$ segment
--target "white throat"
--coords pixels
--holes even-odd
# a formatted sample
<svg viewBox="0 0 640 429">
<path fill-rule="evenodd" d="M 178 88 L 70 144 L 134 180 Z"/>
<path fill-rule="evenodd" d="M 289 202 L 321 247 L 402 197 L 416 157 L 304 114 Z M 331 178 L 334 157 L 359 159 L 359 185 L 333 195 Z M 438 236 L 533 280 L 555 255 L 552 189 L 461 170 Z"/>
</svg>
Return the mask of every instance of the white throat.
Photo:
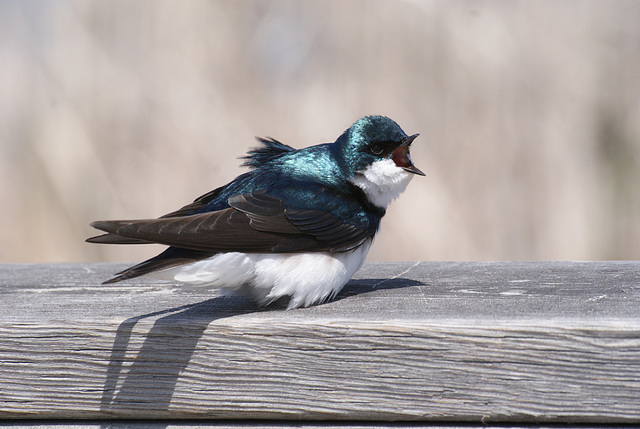
<svg viewBox="0 0 640 429">
<path fill-rule="evenodd" d="M 357 173 L 351 182 L 363 190 L 370 202 L 378 207 L 386 209 L 390 203 L 404 191 L 414 175 L 397 166 L 392 159 L 384 159 L 373 163 Z"/>
</svg>

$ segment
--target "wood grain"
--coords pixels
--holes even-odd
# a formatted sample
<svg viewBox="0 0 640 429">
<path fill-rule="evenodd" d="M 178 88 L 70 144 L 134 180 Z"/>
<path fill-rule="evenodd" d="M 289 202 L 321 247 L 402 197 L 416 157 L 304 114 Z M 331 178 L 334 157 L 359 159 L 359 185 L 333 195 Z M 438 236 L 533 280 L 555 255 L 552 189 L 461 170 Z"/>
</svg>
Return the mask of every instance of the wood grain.
<svg viewBox="0 0 640 429">
<path fill-rule="evenodd" d="M 222 297 L 214 290 L 183 288 L 176 284 L 136 280 L 105 287 L 99 283 L 124 266 L 120 264 L 0 264 L 0 418 L 148 418 L 413 420 L 472 422 L 501 422 L 640 423 L 640 262 L 497 262 L 493 263 L 407 262 L 366 265 L 335 302 L 310 308 L 287 311 L 277 308 L 260 310 L 241 297 Z"/>
</svg>

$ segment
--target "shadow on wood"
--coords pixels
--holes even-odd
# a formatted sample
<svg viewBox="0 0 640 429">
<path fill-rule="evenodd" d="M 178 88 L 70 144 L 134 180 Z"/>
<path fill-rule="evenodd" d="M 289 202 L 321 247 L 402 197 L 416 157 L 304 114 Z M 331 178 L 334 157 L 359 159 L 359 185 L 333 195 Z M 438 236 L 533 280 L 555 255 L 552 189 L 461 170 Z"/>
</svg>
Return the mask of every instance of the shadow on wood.
<svg viewBox="0 0 640 429">
<path fill-rule="evenodd" d="M 180 372 L 186 367 L 203 333 L 211 322 L 219 317 L 213 310 L 215 301 L 222 298 L 216 298 L 199 303 L 183 306 L 129 318 L 118 326 L 108 366 L 100 410 L 107 412 L 113 412 L 123 408 L 128 410 L 137 409 L 151 411 L 168 410 Z M 133 329 L 140 320 L 162 316 L 155 321 L 151 329 L 146 335 L 139 351 L 132 360 L 127 358 Z M 235 314 L 244 314 L 252 311 L 240 306 Z M 124 363 L 131 361 L 127 371 L 123 371 Z"/>
<path fill-rule="evenodd" d="M 100 410 L 110 414 L 122 411 L 130 412 L 136 410 L 147 412 L 168 411 L 180 374 L 188 365 L 201 337 L 211 322 L 217 319 L 256 312 L 267 311 L 283 311 L 283 303 L 274 304 L 262 309 L 242 297 L 218 297 L 201 302 L 132 317 L 121 323 L 117 329 L 107 369 Z M 353 279 L 333 301 L 337 301 L 349 297 L 370 292 L 374 286 L 378 289 L 394 289 L 422 285 L 422 282 L 404 278 L 384 279 Z M 130 347 L 131 339 L 135 326 L 144 319 L 156 319 L 148 333 L 142 335 L 144 339 L 138 353 L 132 356 L 135 351 Z M 223 312 L 215 311 L 221 306 L 228 308 Z"/>
</svg>

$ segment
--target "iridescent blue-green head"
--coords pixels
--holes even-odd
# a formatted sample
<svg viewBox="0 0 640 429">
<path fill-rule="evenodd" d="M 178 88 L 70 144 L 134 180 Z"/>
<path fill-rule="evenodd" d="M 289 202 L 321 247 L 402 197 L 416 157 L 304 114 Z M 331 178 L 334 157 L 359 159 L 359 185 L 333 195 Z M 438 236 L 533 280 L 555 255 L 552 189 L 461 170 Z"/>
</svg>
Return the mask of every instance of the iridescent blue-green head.
<svg viewBox="0 0 640 429">
<path fill-rule="evenodd" d="M 410 156 L 410 146 L 418 134 L 408 136 L 394 120 L 384 116 L 368 116 L 358 120 L 336 140 L 338 161 L 344 176 L 352 183 L 363 189 L 371 202 L 380 207 L 384 208 L 405 189 L 411 178 L 415 175 L 425 175 L 413 163 Z"/>
<path fill-rule="evenodd" d="M 369 166 L 375 162 L 387 159 L 393 160 L 397 166 L 412 174 L 424 175 L 412 162 L 410 156 L 410 145 L 419 134 L 408 136 L 396 122 L 386 116 L 366 116 L 357 121 L 339 137 L 336 142 L 340 147 L 340 157 L 345 169 L 353 175 Z"/>
</svg>

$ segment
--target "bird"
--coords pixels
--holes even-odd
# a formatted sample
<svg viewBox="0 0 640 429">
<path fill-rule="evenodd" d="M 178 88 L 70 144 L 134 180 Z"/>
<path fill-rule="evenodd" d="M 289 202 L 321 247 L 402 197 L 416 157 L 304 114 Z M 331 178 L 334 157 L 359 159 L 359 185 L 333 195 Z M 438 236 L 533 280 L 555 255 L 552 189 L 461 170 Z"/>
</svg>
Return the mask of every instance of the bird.
<svg viewBox="0 0 640 429">
<path fill-rule="evenodd" d="M 426 175 L 413 164 L 409 147 L 419 134 L 407 135 L 395 121 L 385 116 L 372 115 L 358 119 L 333 142 L 295 149 L 272 138 L 257 138 L 260 145 L 249 150 L 242 165 L 250 169 L 230 182 L 199 197 L 182 208 L 155 219 L 95 221 L 90 225 L 104 233 L 85 240 L 91 243 L 114 244 L 142 244 L 157 243 L 170 246 L 158 255 L 118 273 L 103 283 L 107 284 L 142 276 L 173 281 L 194 287 L 215 288 L 246 296 L 262 307 L 277 302 L 289 309 L 312 306 L 333 299 L 363 264 L 389 204 L 403 192 L 415 175 Z"/>
</svg>

